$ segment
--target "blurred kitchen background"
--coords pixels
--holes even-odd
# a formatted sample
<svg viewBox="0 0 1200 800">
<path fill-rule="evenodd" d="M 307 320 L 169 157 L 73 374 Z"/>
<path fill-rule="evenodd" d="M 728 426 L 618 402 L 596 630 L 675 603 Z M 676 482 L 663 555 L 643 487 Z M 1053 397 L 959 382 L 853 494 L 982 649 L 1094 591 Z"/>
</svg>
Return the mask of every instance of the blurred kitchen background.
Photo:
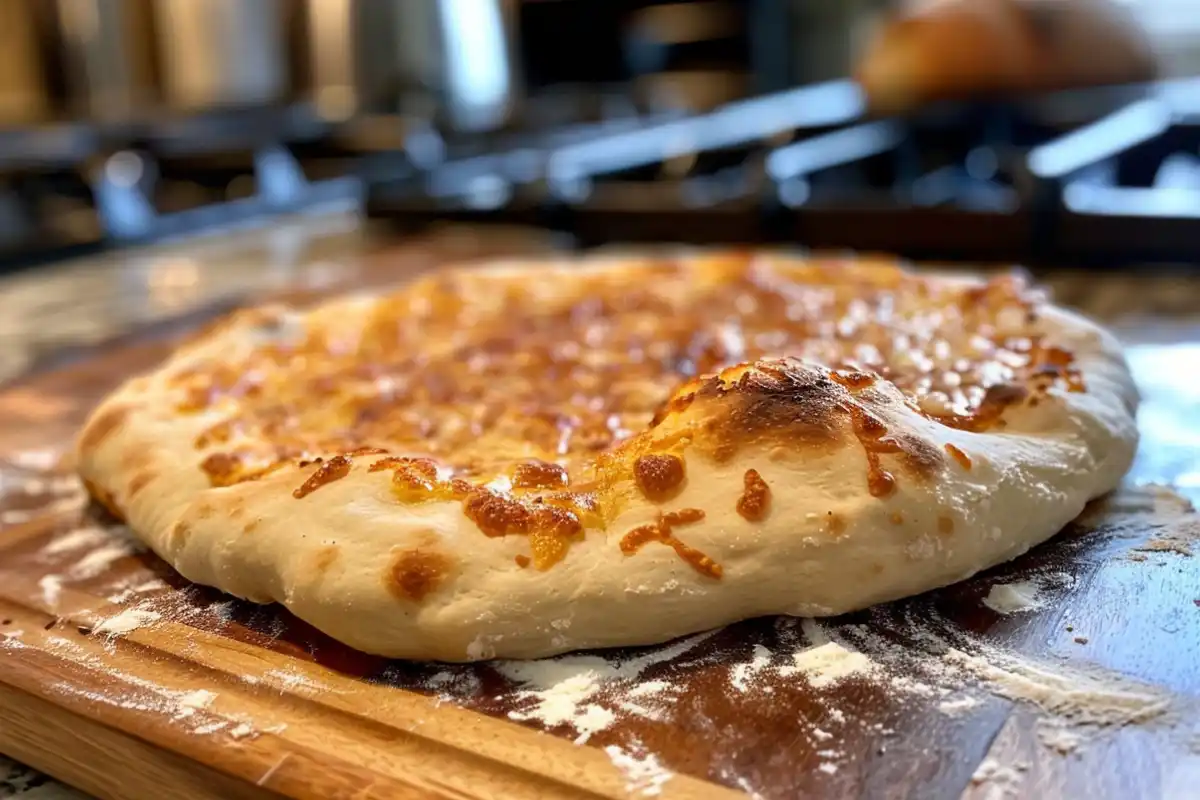
<svg viewBox="0 0 1200 800">
<path fill-rule="evenodd" d="M 965 34 L 921 44 L 917 51 L 949 58 L 924 77 L 961 73 L 961 57 L 1032 64 L 1021 43 L 1004 43 L 1003 14 L 1017 7 L 1037 49 L 1077 61 L 1069 69 L 1035 66 L 1042 73 L 956 86 L 954 92 L 884 98 L 890 65 L 880 88 L 855 82 L 867 47 L 898 14 L 885 0 L 186 0 L 0 0 L 0 269 L 12 271 L 92 251 L 220 233 L 290 215 L 362 214 L 401 233 L 446 220 L 538 226 L 582 245 L 635 241 L 752 242 L 889 251 L 916 257 L 1090 264 L 1200 261 L 1200 80 L 1200 0 L 1114 0 L 1127 34 L 1147 40 L 1157 65 L 1150 72 L 1106 46 L 1113 34 L 1059 34 L 1052 6 L 1095 5 L 1084 0 L 945 0 L 935 5 L 988 8 L 1000 57 Z"/>
</svg>

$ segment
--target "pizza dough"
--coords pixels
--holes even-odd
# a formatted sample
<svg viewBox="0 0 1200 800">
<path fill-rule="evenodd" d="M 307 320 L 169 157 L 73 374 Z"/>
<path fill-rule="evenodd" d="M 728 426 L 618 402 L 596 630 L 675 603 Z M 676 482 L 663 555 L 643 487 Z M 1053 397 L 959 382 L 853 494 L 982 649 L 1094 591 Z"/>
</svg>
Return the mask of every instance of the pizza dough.
<svg viewBox="0 0 1200 800">
<path fill-rule="evenodd" d="M 345 297 L 303 313 L 274 306 L 239 312 L 186 343 L 158 370 L 127 382 L 95 411 L 79 439 L 80 470 L 92 493 L 186 578 L 256 602 L 278 602 L 331 636 L 362 650 L 387 656 L 454 661 L 543 656 L 581 648 L 649 644 L 762 614 L 835 615 L 946 585 L 1020 554 L 1056 533 L 1093 498 L 1117 486 L 1134 453 L 1136 392 L 1115 339 L 1092 323 L 1048 304 L 1017 275 L 982 279 L 914 274 L 886 260 L 829 260 L 724 252 L 507 263 L 437 272 L 385 296 Z"/>
</svg>

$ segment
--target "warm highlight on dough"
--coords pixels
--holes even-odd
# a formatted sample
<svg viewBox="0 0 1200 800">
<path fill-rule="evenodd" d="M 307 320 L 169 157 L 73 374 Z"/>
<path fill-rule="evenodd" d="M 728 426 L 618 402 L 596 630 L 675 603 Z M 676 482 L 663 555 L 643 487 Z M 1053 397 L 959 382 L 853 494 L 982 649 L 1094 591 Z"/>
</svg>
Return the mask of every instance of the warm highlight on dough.
<svg viewBox="0 0 1200 800">
<path fill-rule="evenodd" d="M 1017 275 L 984 280 L 915 274 L 885 260 L 814 259 L 726 252 L 498 264 L 438 272 L 383 296 L 342 298 L 308 311 L 271 307 L 239 312 L 192 339 L 155 372 L 124 385 L 95 412 L 79 439 L 80 470 L 90 491 L 187 578 L 257 602 L 281 602 L 306 621 L 354 647 L 388 656 L 457 661 L 494 657 L 535 657 L 581 648 L 653 643 L 760 614 L 834 615 L 944 585 L 1017 555 L 1054 534 L 1092 498 L 1116 486 L 1133 457 L 1137 396 L 1114 338 L 1092 324 L 1050 305 Z"/>
</svg>

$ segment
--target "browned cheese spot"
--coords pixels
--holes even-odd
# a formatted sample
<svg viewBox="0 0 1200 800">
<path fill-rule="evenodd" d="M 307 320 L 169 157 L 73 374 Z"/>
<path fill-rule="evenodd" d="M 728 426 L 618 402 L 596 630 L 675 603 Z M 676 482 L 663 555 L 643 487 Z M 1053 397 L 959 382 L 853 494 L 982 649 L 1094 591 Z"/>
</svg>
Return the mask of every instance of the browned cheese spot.
<svg viewBox="0 0 1200 800">
<path fill-rule="evenodd" d="M 897 511 L 891 513 L 890 518 L 891 522 L 895 525 L 899 525 L 903 524 L 904 520 L 902 513 Z"/>
<path fill-rule="evenodd" d="M 515 562 L 517 566 L 524 569 L 530 566 L 531 561 L 529 557 L 522 554 L 518 554 L 515 558 Z"/>
<path fill-rule="evenodd" d="M 760 521 L 765 517 L 769 509 L 770 499 L 770 490 L 768 485 L 758 472 L 752 468 L 745 472 L 743 493 L 737 503 L 737 511 L 741 516 L 749 521 Z"/>
<path fill-rule="evenodd" d="M 946 452 L 965 470 L 969 471 L 972 466 L 972 462 L 969 456 L 959 448 L 953 444 L 947 443 L 945 447 Z"/>
<path fill-rule="evenodd" d="M 398 598 L 418 603 L 438 588 L 448 575 L 451 565 L 448 558 L 435 550 L 427 549 L 415 549 L 400 551 L 394 558 L 387 572 L 385 582 L 389 591 Z"/>
<path fill-rule="evenodd" d="M 639 526 L 627 532 L 620 542 L 619 547 L 626 556 L 633 556 L 648 542 L 659 542 L 672 548 L 681 559 L 699 573 L 718 580 L 723 576 L 723 567 L 701 551 L 688 545 L 676 537 L 673 530 L 674 526 L 694 523 L 703 519 L 705 515 L 701 509 L 689 508 L 661 514 L 657 523 Z"/>
<path fill-rule="evenodd" d="M 839 538 L 846 533 L 847 524 L 845 520 L 842 516 L 831 511 L 827 513 L 825 525 L 827 532 L 835 538 Z"/>
<path fill-rule="evenodd" d="M 938 533 L 942 535 L 950 535 L 953 533 L 955 528 L 953 519 L 948 516 L 939 516 L 937 521 L 938 527 Z"/>
<path fill-rule="evenodd" d="M 123 405 L 116 405 L 102 411 L 89 422 L 82 434 L 79 441 L 79 448 L 85 453 L 95 450 L 119 427 L 125 422 L 131 411 L 130 407 Z"/>
<path fill-rule="evenodd" d="M 641 455 L 634 461 L 633 470 L 635 481 L 645 497 L 654 502 L 664 501 L 679 493 L 686 476 L 685 462 L 677 456 L 670 454 L 651 454 Z"/>
<path fill-rule="evenodd" d="M 258 528 L 261 522 L 261 518 L 256 518 L 248 521 L 242 528 L 243 532 L 247 534 L 252 533 Z"/>
<path fill-rule="evenodd" d="M 352 458 L 346 455 L 338 455 L 324 462 L 308 478 L 302 485 L 293 491 L 293 498 L 302 499 L 323 486 L 346 477 L 350 472 L 352 465 Z"/>
<path fill-rule="evenodd" d="M 569 482 L 567 470 L 559 464 L 537 460 L 532 460 L 518 465 L 514 471 L 512 482 L 513 487 L 520 489 L 553 489 L 567 486 Z"/>
</svg>

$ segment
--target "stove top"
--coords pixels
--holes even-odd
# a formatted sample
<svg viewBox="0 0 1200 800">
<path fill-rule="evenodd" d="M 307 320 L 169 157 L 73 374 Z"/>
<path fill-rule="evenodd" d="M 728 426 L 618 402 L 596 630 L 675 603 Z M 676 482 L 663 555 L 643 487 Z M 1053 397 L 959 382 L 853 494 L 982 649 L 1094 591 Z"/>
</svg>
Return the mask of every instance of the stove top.
<svg viewBox="0 0 1200 800">
<path fill-rule="evenodd" d="M 564 139 L 550 131 L 461 159 L 448 147 L 439 160 L 403 178 L 370 181 L 367 212 L 408 227 L 446 219 L 541 225 L 570 234 L 583 246 L 612 242 L 665 241 L 701 244 L 768 243 L 895 252 L 917 258 L 1102 264 L 1135 261 L 1200 262 L 1200 79 L 1052 94 L 1018 101 L 938 106 L 910 119 L 869 119 L 854 83 L 834 81 L 731 104 L 710 113 L 660 121 L 626 121 L 620 130 L 594 126 Z"/>
</svg>

